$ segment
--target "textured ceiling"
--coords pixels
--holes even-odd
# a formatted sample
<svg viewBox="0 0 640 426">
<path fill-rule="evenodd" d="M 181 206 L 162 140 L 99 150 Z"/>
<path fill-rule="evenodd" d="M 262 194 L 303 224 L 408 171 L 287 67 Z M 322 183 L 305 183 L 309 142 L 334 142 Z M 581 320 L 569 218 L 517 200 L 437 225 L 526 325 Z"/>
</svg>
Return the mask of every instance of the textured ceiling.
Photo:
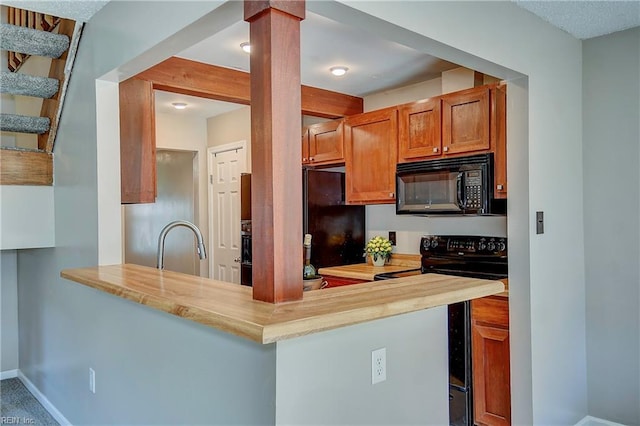
<svg viewBox="0 0 640 426">
<path fill-rule="evenodd" d="M 552 1 L 526 0 L 514 0 L 519 6 L 530 11 L 549 23 L 582 40 L 600 36 L 623 30 L 640 26 L 640 0 L 624 1 Z"/>
<path fill-rule="evenodd" d="M 586 0 L 512 0 L 521 7 L 528 10 L 553 25 L 580 39 L 586 39 L 640 26 L 640 0 L 600 0 L 596 1 Z M 87 0 L 59 1 L 3 0 L 1 4 L 47 13 L 66 18 L 87 22 L 91 16 L 106 4 L 109 0 Z"/>
</svg>

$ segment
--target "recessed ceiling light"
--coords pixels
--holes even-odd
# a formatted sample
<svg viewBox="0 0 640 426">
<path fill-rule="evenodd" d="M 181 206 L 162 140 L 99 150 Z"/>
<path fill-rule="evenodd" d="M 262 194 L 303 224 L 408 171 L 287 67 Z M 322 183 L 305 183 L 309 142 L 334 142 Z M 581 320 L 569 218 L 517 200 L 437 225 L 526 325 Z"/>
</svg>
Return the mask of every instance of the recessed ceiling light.
<svg viewBox="0 0 640 426">
<path fill-rule="evenodd" d="M 188 104 L 180 102 L 175 102 L 171 105 L 176 109 L 177 109 L 181 110 L 186 108 Z"/>
<path fill-rule="evenodd" d="M 345 75 L 348 70 L 348 68 L 343 66 L 336 66 L 330 68 L 330 72 L 335 76 L 341 76 Z"/>
<path fill-rule="evenodd" d="M 248 42 L 244 42 L 240 44 L 240 46 L 244 52 L 249 53 L 250 53 L 251 49 L 250 43 Z"/>
</svg>

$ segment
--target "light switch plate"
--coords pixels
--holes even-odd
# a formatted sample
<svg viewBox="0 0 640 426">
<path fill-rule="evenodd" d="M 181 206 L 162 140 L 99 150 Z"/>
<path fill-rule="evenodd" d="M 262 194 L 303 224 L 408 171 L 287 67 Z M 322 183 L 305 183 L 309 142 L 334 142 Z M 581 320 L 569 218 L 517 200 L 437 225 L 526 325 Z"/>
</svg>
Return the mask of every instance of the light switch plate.
<svg viewBox="0 0 640 426">
<path fill-rule="evenodd" d="M 536 234 L 543 234 L 544 232 L 544 212 L 540 211 L 536 211 Z"/>
</svg>

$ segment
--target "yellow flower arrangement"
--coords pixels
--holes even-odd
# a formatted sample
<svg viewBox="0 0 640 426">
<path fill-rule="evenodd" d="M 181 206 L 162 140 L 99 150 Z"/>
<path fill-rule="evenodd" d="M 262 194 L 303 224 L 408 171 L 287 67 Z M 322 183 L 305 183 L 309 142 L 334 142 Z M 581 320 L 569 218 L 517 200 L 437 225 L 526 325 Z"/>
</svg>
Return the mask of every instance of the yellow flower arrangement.
<svg viewBox="0 0 640 426">
<path fill-rule="evenodd" d="M 374 261 L 381 257 L 386 260 L 391 257 L 392 247 L 390 240 L 380 236 L 374 236 L 367 244 L 365 250 L 365 255 L 370 255 Z"/>
</svg>

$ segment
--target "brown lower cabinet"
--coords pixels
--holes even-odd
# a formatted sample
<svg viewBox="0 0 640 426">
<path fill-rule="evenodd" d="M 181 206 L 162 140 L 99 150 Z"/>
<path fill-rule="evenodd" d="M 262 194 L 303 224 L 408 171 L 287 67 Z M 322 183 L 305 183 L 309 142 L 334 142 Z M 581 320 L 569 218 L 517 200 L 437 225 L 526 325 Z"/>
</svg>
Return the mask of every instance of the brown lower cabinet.
<svg viewBox="0 0 640 426">
<path fill-rule="evenodd" d="M 329 284 L 327 286 L 328 288 L 341 286 L 361 283 L 368 282 L 367 280 L 364 280 L 352 278 L 348 278 L 333 276 L 323 276 L 324 280 Z"/>
<path fill-rule="evenodd" d="M 474 424 L 479 425 L 510 425 L 511 421 L 509 319 L 509 306 L 508 297 L 496 296 L 474 299 L 471 303 L 472 337 L 472 358 L 474 401 Z"/>
</svg>

